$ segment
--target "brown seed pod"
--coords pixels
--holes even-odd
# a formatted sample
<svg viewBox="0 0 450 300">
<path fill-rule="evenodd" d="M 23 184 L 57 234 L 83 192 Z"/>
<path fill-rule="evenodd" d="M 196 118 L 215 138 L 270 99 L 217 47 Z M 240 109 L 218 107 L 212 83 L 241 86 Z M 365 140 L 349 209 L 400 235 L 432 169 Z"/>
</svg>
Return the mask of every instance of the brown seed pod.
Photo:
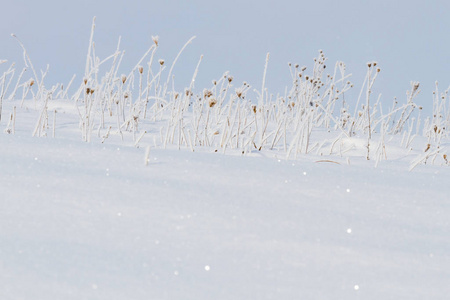
<svg viewBox="0 0 450 300">
<path fill-rule="evenodd" d="M 209 107 L 211 108 L 215 106 L 217 104 L 217 100 L 214 98 L 210 98 L 209 103 Z"/>
</svg>

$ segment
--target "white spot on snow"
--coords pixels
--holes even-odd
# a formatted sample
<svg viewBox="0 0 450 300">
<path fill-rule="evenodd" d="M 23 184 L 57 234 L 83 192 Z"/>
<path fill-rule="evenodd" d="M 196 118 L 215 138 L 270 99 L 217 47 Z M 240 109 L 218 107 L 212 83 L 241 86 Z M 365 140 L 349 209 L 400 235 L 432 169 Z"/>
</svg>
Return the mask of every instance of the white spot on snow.
<svg viewBox="0 0 450 300">
<path fill-rule="evenodd" d="M 359 290 L 359 285 L 355 285 L 354 288 L 354 290 Z"/>
<path fill-rule="evenodd" d="M 349 193 L 350 191 L 350 189 L 346 189 L 346 192 Z"/>
<path fill-rule="evenodd" d="M 206 265 L 205 268 L 206 271 L 210 271 L 210 266 L 208 265 Z"/>
<path fill-rule="evenodd" d="M 350 228 L 348 228 L 347 231 L 348 234 L 351 234 L 352 233 L 352 229 Z"/>
<path fill-rule="evenodd" d="M 306 172 L 302 172 L 304 173 L 302 174 L 306 176 L 308 174 Z"/>
</svg>

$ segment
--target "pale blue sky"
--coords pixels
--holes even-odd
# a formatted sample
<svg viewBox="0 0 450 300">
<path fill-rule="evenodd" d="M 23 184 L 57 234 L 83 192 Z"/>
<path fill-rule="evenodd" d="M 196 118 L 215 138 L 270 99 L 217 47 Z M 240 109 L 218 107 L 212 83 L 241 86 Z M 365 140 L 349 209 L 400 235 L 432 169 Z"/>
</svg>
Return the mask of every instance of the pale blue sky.
<svg viewBox="0 0 450 300">
<path fill-rule="evenodd" d="M 403 98 L 411 80 L 421 81 L 422 93 L 418 102 L 422 104 L 430 103 L 435 80 L 439 81 L 444 90 L 450 83 L 449 37 L 450 27 L 450 1 L 350 1 L 346 0 L 336 1 L 233 1 L 132 1 L 86 1 L 14 0 L 3 4 L 0 13 L 0 58 L 22 63 L 21 49 L 9 34 L 15 32 L 25 44 L 36 67 L 43 68 L 50 63 L 48 83 L 67 82 L 74 73 L 82 76 L 92 17 L 97 16 L 96 38 L 97 52 L 101 57 L 114 51 L 118 36 L 122 35 L 122 48 L 126 50 L 123 73 L 136 62 L 151 44 L 151 35 L 160 35 L 160 48 L 157 56 L 171 62 L 184 43 L 194 34 L 198 37 L 182 56 L 174 71 L 177 83 L 183 85 L 189 82 L 200 55 L 204 54 L 196 87 L 203 88 L 228 69 L 239 83 L 246 81 L 255 87 L 260 88 L 266 53 L 271 53 L 267 79 L 267 84 L 273 93 L 282 92 L 290 82 L 287 62 L 310 66 L 313 58 L 321 48 L 329 58 L 328 66 L 332 66 L 337 59 L 346 62 L 348 71 L 354 74 L 352 81 L 359 87 L 362 83 L 367 61 L 376 60 L 382 69 L 375 92 L 382 92 L 384 101 L 389 102 L 395 96 Z"/>
</svg>

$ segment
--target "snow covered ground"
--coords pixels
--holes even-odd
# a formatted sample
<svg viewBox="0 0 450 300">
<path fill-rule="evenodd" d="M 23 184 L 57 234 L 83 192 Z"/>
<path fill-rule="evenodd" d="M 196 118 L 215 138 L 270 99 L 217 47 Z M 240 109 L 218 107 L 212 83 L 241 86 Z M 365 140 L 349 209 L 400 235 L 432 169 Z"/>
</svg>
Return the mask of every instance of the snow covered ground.
<svg viewBox="0 0 450 300">
<path fill-rule="evenodd" d="M 16 135 L 0 133 L 0 299 L 259 299 L 447 299 L 450 292 L 450 201 L 449 168 L 444 166 L 420 165 L 408 173 L 410 160 L 383 160 L 376 169 L 373 161 L 367 162 L 364 157 L 351 157 L 351 163 L 316 162 L 318 157 L 302 156 L 297 160 L 267 157 L 264 151 L 246 157 L 214 153 L 151 149 L 148 166 L 144 165 L 145 147 L 137 148 L 109 139 L 102 145 L 98 139 L 90 143 L 81 142 L 79 133 L 59 122 L 55 138 L 31 138 L 31 129 L 36 120 L 37 112 L 23 113 L 19 116 L 24 127 L 16 129 Z M 5 128 L 5 116 L 0 127 Z"/>
</svg>

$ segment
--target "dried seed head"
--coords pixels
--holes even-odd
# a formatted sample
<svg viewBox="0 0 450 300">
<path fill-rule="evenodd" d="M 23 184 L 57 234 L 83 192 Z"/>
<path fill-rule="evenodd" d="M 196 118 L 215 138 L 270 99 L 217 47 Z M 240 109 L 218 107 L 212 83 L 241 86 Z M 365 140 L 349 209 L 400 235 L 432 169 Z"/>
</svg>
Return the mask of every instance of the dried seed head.
<svg viewBox="0 0 450 300">
<path fill-rule="evenodd" d="M 297 64 L 296 63 L 295 68 L 299 68 L 299 64 Z"/>
<path fill-rule="evenodd" d="M 152 36 L 152 39 L 156 46 L 158 46 L 159 38 L 159 36 Z"/>
<path fill-rule="evenodd" d="M 33 78 L 32 77 L 29 81 L 29 85 L 30 87 L 34 85 L 35 82 Z"/>
<path fill-rule="evenodd" d="M 121 80 L 123 84 L 125 83 L 127 79 L 126 76 L 127 75 L 122 74 L 121 76 Z"/>
<path fill-rule="evenodd" d="M 128 93 L 124 93 L 124 97 L 126 100 L 129 96 L 129 94 Z"/>
<path fill-rule="evenodd" d="M 306 70 L 308 68 L 305 66 L 304 65 L 301 69 L 302 72 Z"/>
<path fill-rule="evenodd" d="M 143 74 L 143 68 L 144 67 L 140 66 L 138 68 L 140 74 Z"/>
<path fill-rule="evenodd" d="M 252 105 L 252 109 L 255 114 L 256 114 L 257 110 L 256 109 L 256 105 Z"/>
<path fill-rule="evenodd" d="M 88 78 L 84 78 L 83 81 L 86 86 L 88 80 L 86 79 Z"/>
<path fill-rule="evenodd" d="M 380 68 L 377 68 L 377 69 L 378 74 L 381 70 Z"/>
<path fill-rule="evenodd" d="M 91 89 L 89 88 L 90 87 L 86 88 L 86 94 L 90 94 L 91 93 Z"/>
<path fill-rule="evenodd" d="M 208 98 L 212 96 L 213 95 L 212 91 L 205 89 L 203 93 L 204 93 L 204 98 Z"/>
<path fill-rule="evenodd" d="M 90 92 L 91 96 L 93 94 L 95 90 L 93 89 L 91 89 Z"/>
<path fill-rule="evenodd" d="M 162 59 L 160 59 L 159 62 L 160 65 L 163 66 L 165 61 Z"/>
<path fill-rule="evenodd" d="M 211 107 L 211 108 L 215 106 L 217 104 L 217 100 L 216 99 L 212 97 L 212 98 L 209 99 L 209 107 Z"/>
<path fill-rule="evenodd" d="M 213 80 L 213 85 L 217 85 L 217 81 L 215 80 Z"/>
<path fill-rule="evenodd" d="M 233 80 L 233 76 L 228 76 L 228 81 L 230 84 Z"/>
<path fill-rule="evenodd" d="M 240 99 L 242 96 L 242 90 L 240 89 L 236 89 L 236 94 Z"/>
</svg>

